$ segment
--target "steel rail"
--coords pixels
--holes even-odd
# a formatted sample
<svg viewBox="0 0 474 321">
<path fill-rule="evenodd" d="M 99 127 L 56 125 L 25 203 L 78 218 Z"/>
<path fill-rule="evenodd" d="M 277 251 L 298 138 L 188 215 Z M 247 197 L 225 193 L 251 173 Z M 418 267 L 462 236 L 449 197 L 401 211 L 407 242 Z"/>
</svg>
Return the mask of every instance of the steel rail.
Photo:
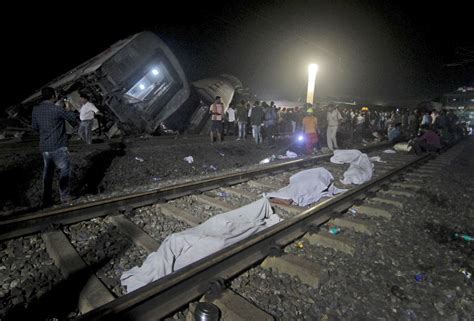
<svg viewBox="0 0 474 321">
<path fill-rule="evenodd" d="M 334 198 L 323 202 L 303 211 L 299 215 L 279 223 L 252 236 L 204 258 L 167 276 L 119 298 L 78 318 L 81 321 L 104 320 L 157 320 L 168 316 L 207 292 L 215 285 L 219 286 L 224 280 L 228 280 L 251 267 L 262 260 L 267 256 L 279 251 L 286 245 L 303 236 L 306 232 L 316 229 L 329 220 L 339 216 L 356 202 L 361 201 L 393 181 L 401 174 L 410 170 L 431 158 L 429 154 L 418 158 L 387 173 L 379 178 L 352 189 Z"/>
<path fill-rule="evenodd" d="M 205 192 L 204 191 L 217 188 L 221 186 L 241 183 L 257 177 L 310 165 L 317 161 L 330 158 L 332 154 L 327 155 L 317 156 L 309 158 L 290 161 L 285 162 L 247 171 L 209 178 L 189 183 L 179 184 L 147 191 L 109 198 L 62 208 L 22 214 L 11 214 L 5 217 L 0 217 L 0 241 L 40 232 L 52 227 L 77 223 L 85 220 L 107 215 L 116 214 L 121 211 L 127 210 L 173 199 L 194 193 L 197 191 Z M 366 152 L 388 146 L 391 144 L 383 143 L 371 146 L 362 150 Z"/>
</svg>

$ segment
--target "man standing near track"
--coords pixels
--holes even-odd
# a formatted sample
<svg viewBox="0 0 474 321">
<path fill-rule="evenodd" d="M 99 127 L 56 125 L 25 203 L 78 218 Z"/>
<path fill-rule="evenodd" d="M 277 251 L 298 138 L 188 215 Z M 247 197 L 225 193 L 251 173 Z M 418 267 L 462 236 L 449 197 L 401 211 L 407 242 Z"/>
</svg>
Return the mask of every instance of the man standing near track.
<svg viewBox="0 0 474 321">
<path fill-rule="evenodd" d="M 67 202 L 70 198 L 69 178 L 70 172 L 70 164 L 65 123 L 66 120 L 74 126 L 77 125 L 77 118 L 74 112 L 69 111 L 68 103 L 66 106 L 66 110 L 55 104 L 57 97 L 56 90 L 50 87 L 46 87 L 41 90 L 43 101 L 38 105 L 33 108 L 32 117 L 32 126 L 35 131 L 39 132 L 40 138 L 40 150 L 42 153 L 44 163 L 43 176 L 43 207 L 52 205 L 52 185 L 55 167 L 60 170 L 59 179 L 59 189 L 61 202 Z"/>
<path fill-rule="evenodd" d="M 317 127 L 317 119 L 313 114 L 313 107 L 312 109 L 311 107 L 307 109 L 307 115 L 302 119 L 303 129 L 305 134 L 305 138 L 306 150 L 307 155 L 311 155 L 313 151 L 313 149 L 317 143 L 318 142 Z"/>
<path fill-rule="evenodd" d="M 262 142 L 261 127 L 264 117 L 264 112 L 261 106 L 259 101 L 255 101 L 254 105 L 249 112 L 250 116 L 250 120 L 252 128 L 252 134 L 256 144 L 261 144 Z"/>
<path fill-rule="evenodd" d="M 89 97 L 84 93 L 80 93 L 80 100 L 82 105 L 80 111 L 80 119 L 81 123 L 78 132 L 79 136 L 88 144 L 92 144 L 92 129 L 95 115 L 101 115 L 95 105 L 89 101 Z"/>
<path fill-rule="evenodd" d="M 246 127 L 248 119 L 248 111 L 245 100 L 241 100 L 239 105 L 238 103 L 237 107 L 236 116 L 238 124 L 238 136 L 237 140 L 244 139 L 246 138 Z"/>
<path fill-rule="evenodd" d="M 221 138 L 223 126 L 222 125 L 224 113 L 224 105 L 221 100 L 221 96 L 216 96 L 215 101 L 210 107 L 209 111 L 212 116 L 211 117 L 212 122 L 211 126 L 211 130 L 210 134 L 211 142 L 214 142 L 214 133 L 216 133 L 217 137 L 217 139 L 220 143 L 222 140 L 222 136 Z"/>
<path fill-rule="evenodd" d="M 335 105 L 331 104 L 327 107 L 329 108 L 327 114 L 327 142 L 328 148 L 332 151 L 338 148 L 336 137 L 339 122 L 342 120 L 342 117 Z"/>
</svg>

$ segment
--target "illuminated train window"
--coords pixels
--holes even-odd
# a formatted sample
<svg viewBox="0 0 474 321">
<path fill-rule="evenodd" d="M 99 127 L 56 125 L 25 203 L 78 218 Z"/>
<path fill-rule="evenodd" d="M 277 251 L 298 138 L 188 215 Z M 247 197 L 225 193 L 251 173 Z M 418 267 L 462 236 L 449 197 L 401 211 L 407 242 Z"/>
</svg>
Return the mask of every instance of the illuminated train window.
<svg viewBox="0 0 474 321">
<path fill-rule="evenodd" d="M 166 68 L 161 64 L 148 70 L 146 74 L 127 91 L 126 95 L 137 100 L 143 101 L 153 90 L 154 96 L 160 96 L 165 94 L 170 87 L 173 81 L 172 77 L 168 73 Z"/>
</svg>

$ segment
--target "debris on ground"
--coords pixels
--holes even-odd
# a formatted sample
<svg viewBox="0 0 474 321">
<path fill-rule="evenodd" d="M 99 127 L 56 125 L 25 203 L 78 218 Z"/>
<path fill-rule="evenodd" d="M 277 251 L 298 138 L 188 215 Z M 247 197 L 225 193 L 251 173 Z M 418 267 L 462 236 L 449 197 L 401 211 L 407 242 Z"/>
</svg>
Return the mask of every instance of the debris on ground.
<svg viewBox="0 0 474 321">
<path fill-rule="evenodd" d="M 188 156 L 184 158 L 184 161 L 188 162 L 190 164 L 194 162 L 194 160 L 192 156 Z"/>
</svg>

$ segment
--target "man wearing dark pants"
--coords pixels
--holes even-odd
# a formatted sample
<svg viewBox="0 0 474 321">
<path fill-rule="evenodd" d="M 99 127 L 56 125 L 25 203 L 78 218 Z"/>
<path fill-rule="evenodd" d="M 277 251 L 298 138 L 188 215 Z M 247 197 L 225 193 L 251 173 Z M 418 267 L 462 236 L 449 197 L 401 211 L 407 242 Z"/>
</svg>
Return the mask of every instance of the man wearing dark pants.
<svg viewBox="0 0 474 321">
<path fill-rule="evenodd" d="M 211 142 L 214 142 L 214 135 L 212 134 L 216 133 L 217 137 L 217 139 L 220 143 L 222 140 L 222 136 L 221 138 L 223 126 L 222 125 L 224 118 L 224 111 L 225 109 L 220 96 L 216 96 L 215 101 L 210 107 L 209 112 L 212 116 L 211 117 L 212 122 L 211 126 L 211 130 L 210 134 Z"/>
<path fill-rule="evenodd" d="M 40 134 L 40 150 L 42 153 L 44 162 L 43 177 L 43 206 L 48 206 L 52 205 L 52 184 L 55 168 L 60 169 L 59 180 L 59 186 L 61 202 L 67 202 L 70 198 L 69 182 L 70 168 L 69 153 L 67 147 L 67 138 L 66 134 L 65 121 L 70 122 L 73 126 L 77 125 L 77 121 L 76 114 L 68 110 L 67 104 L 66 110 L 61 107 L 54 104 L 57 98 L 55 90 L 50 87 L 42 88 L 42 93 L 43 101 L 38 105 L 33 108 L 32 117 L 32 127 Z"/>
<path fill-rule="evenodd" d="M 307 155 L 311 155 L 315 146 L 316 145 L 318 140 L 317 127 L 317 119 L 313 114 L 314 111 L 311 107 L 307 109 L 307 115 L 304 117 L 302 122 L 303 126 L 303 130 L 305 134 L 306 151 Z"/>
<path fill-rule="evenodd" d="M 248 108 L 247 108 L 245 100 L 241 100 L 240 102 L 241 103 L 237 105 L 237 110 L 236 114 L 238 123 L 238 136 L 237 140 L 244 139 L 246 138 L 246 127 L 248 119 Z"/>
<path fill-rule="evenodd" d="M 277 124 L 278 120 L 278 115 L 274 105 L 270 105 L 272 106 L 267 107 L 264 112 L 264 124 L 266 132 L 267 138 L 267 142 L 269 143 L 273 143 Z"/>
</svg>

